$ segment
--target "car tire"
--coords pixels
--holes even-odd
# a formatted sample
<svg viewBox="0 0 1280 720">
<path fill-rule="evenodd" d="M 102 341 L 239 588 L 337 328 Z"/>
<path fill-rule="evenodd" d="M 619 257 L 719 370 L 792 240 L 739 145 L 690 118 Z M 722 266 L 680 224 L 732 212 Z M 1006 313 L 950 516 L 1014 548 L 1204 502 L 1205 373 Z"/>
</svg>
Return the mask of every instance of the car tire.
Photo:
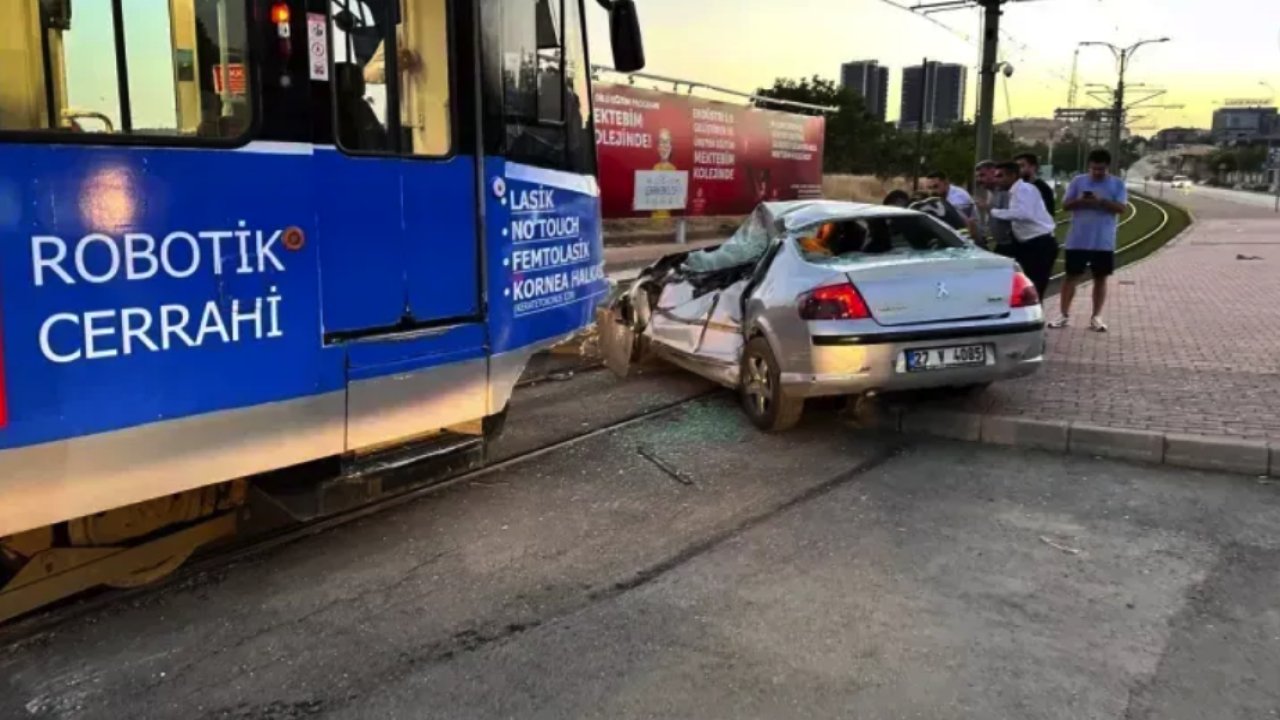
<svg viewBox="0 0 1280 720">
<path fill-rule="evenodd" d="M 781 372 L 777 359 L 766 338 L 757 336 L 748 342 L 743 353 L 740 383 L 740 395 L 744 411 L 758 428 L 767 432 L 781 432 L 793 427 L 800 421 L 804 408 L 804 399 L 790 396 L 783 391 L 780 379 Z"/>
</svg>

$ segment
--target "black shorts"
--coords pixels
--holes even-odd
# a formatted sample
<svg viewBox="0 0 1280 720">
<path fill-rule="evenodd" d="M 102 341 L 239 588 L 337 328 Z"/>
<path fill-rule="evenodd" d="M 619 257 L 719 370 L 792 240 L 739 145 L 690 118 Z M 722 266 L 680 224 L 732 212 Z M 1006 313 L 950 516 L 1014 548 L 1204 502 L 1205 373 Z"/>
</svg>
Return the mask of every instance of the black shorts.
<svg viewBox="0 0 1280 720">
<path fill-rule="evenodd" d="M 1115 265 L 1115 251 L 1087 250 L 1080 250 L 1066 249 L 1065 254 L 1065 271 L 1067 275 L 1073 277 L 1083 275 L 1087 267 L 1091 270 L 1093 277 L 1105 277 L 1113 274 Z"/>
</svg>

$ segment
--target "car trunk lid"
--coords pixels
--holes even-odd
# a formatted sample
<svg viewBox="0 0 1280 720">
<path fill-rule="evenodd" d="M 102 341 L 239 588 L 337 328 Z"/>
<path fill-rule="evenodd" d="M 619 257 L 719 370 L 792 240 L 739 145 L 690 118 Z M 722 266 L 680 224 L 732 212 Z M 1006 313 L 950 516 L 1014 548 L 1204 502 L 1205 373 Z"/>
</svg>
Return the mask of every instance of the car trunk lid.
<svg viewBox="0 0 1280 720">
<path fill-rule="evenodd" d="M 993 255 L 942 251 L 911 254 L 905 257 L 883 258 L 846 271 L 846 275 L 863 296 L 874 318 L 879 324 L 889 326 L 990 318 L 1008 315 L 1014 268 L 1011 260 Z"/>
</svg>

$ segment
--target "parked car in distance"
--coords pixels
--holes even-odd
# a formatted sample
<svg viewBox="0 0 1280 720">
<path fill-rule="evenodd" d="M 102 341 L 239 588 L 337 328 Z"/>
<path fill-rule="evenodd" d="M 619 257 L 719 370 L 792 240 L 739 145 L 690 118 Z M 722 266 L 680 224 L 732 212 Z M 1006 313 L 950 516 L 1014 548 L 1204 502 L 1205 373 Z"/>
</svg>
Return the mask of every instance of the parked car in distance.
<svg viewBox="0 0 1280 720">
<path fill-rule="evenodd" d="M 763 203 L 725 244 L 716 249 L 667 256 L 644 270 L 632 286 L 598 314 L 602 347 L 607 365 L 624 377 L 633 363 L 650 354 L 740 392 L 744 410 L 759 428 L 772 431 L 787 429 L 800 420 L 805 399 L 822 396 L 855 396 L 933 387 L 984 387 L 991 382 L 1033 374 L 1042 364 L 1045 345 L 1043 312 L 1035 288 L 1011 259 L 982 250 L 930 215 L 907 209 L 833 201 Z"/>
</svg>

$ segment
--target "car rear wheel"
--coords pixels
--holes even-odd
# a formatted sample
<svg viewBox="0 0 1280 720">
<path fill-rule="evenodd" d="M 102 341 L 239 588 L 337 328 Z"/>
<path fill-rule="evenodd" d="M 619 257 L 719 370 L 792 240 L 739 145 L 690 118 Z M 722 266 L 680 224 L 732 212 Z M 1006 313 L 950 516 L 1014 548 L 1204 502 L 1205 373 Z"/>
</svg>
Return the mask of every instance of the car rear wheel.
<svg viewBox="0 0 1280 720">
<path fill-rule="evenodd" d="M 792 428 L 800 421 L 804 407 L 804 398 L 791 397 L 784 393 L 780 380 L 780 368 L 770 345 L 764 337 L 756 337 L 746 345 L 743 356 L 740 385 L 740 393 L 744 410 L 757 427 L 768 432 L 778 432 Z"/>
</svg>

